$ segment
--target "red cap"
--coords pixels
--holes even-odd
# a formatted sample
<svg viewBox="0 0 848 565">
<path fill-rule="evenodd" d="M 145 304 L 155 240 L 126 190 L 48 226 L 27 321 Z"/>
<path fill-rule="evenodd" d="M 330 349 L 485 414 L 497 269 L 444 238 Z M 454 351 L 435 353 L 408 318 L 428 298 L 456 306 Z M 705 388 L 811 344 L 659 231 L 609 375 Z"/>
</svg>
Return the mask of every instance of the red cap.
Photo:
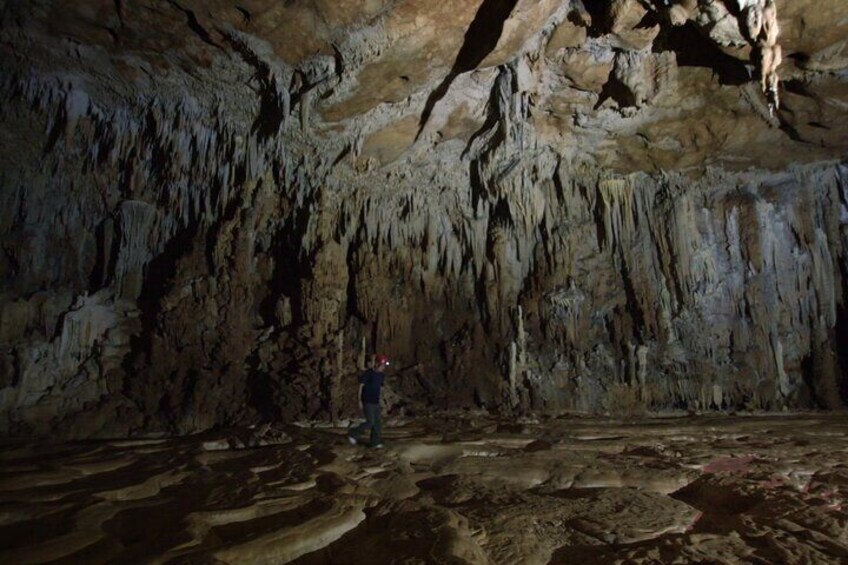
<svg viewBox="0 0 848 565">
<path fill-rule="evenodd" d="M 376 356 L 378 366 L 383 364 L 388 365 L 390 364 L 389 359 L 386 355 L 381 354 Z"/>
</svg>

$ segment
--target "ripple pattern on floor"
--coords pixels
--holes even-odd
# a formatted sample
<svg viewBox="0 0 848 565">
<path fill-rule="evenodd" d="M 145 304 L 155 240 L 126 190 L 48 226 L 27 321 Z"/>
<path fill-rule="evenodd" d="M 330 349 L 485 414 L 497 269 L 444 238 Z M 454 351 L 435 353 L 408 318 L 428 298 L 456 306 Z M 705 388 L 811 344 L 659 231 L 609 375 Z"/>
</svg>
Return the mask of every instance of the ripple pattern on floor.
<svg viewBox="0 0 848 565">
<path fill-rule="evenodd" d="M 448 417 L 389 422 L 384 450 L 348 445 L 344 430 L 323 426 L 263 426 L 187 437 L 51 444 L 7 440 L 0 455 L 0 563 L 86 562 L 227 563 L 542 563 L 585 562 L 848 562 L 848 418 L 845 414 L 666 418 L 627 422 L 573 416 L 516 422 L 502 421 L 483 415 L 454 414 Z"/>
</svg>

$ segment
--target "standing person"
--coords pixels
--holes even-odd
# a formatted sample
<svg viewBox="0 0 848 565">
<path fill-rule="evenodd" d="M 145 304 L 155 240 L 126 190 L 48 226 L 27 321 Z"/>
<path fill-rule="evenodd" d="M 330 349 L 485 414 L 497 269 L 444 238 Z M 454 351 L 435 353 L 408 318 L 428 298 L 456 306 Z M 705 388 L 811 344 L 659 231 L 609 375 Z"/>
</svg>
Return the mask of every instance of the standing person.
<svg viewBox="0 0 848 565">
<path fill-rule="evenodd" d="M 365 371 L 359 378 L 359 397 L 362 405 L 365 418 L 365 422 L 349 431 L 348 440 L 354 446 L 360 441 L 359 436 L 365 431 L 370 429 L 370 447 L 377 448 L 382 448 L 381 429 L 381 418 L 380 395 L 385 376 L 382 371 L 390 364 L 388 357 L 384 355 L 377 355 L 375 366 Z"/>
</svg>

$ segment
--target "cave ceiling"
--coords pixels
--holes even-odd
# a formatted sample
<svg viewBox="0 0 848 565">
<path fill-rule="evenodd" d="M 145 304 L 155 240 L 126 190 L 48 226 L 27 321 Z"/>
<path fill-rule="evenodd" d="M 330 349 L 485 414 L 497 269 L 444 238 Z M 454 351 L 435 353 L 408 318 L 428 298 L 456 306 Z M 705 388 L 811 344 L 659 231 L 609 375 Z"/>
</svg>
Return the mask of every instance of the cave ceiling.
<svg viewBox="0 0 848 565">
<path fill-rule="evenodd" d="M 761 85 L 757 42 L 746 30 L 748 1 L 664 1 L 458 0 L 450 2 L 415 0 L 203 0 L 57 0 L 33 2 L 4 2 L 2 32 L 6 77 L 32 73 L 61 84 L 84 88 L 98 104 L 139 103 L 152 97 L 191 98 L 193 104 L 219 108 L 228 118 L 269 138 L 288 130 L 291 143 L 305 143 L 352 174 L 389 167 L 424 167 L 435 154 L 468 159 L 491 117 L 500 67 L 510 65 L 515 89 L 522 92 L 516 112 L 532 125 L 532 148 L 544 147 L 618 172 L 700 171 L 706 166 L 779 169 L 787 165 L 840 158 L 848 145 L 848 9 L 841 0 L 776 1 L 782 63 L 778 69 L 780 108 L 772 109 Z M 299 122 L 300 128 L 285 128 L 284 122 Z"/>
<path fill-rule="evenodd" d="M 848 283 L 848 127 L 848 5 L 842 0 L 556 0 L 274 0 L 0 0 L 0 316 L 0 432 L 40 433 L 74 421 L 76 437 L 154 430 L 188 433 L 251 419 L 340 418 L 357 409 L 355 378 L 371 353 L 388 353 L 397 368 L 392 408 L 473 407 L 508 411 L 611 410 L 629 398 L 651 409 L 753 409 L 836 408 L 848 402 Z"/>
</svg>

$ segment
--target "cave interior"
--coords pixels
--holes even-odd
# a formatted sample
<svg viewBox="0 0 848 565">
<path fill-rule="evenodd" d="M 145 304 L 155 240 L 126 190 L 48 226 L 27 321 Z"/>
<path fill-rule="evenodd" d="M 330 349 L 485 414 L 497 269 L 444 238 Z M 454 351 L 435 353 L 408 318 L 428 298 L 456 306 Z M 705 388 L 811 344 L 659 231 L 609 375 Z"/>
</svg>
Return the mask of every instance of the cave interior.
<svg viewBox="0 0 848 565">
<path fill-rule="evenodd" d="M 672 561 L 835 562 L 848 557 L 843 501 L 848 493 L 848 8 L 842 0 L 275 0 L 5 0 L 0 5 L 0 433 L 5 449 L 0 501 L 8 510 L 0 536 L 18 540 L 0 553 L 17 562 L 147 560 L 166 562 L 394 562 L 563 562 Z M 378 453 L 347 446 L 344 430 L 362 416 L 357 379 L 381 354 L 390 358 L 382 400 L 388 450 Z M 138 522 L 170 514 L 139 534 Z"/>
</svg>

